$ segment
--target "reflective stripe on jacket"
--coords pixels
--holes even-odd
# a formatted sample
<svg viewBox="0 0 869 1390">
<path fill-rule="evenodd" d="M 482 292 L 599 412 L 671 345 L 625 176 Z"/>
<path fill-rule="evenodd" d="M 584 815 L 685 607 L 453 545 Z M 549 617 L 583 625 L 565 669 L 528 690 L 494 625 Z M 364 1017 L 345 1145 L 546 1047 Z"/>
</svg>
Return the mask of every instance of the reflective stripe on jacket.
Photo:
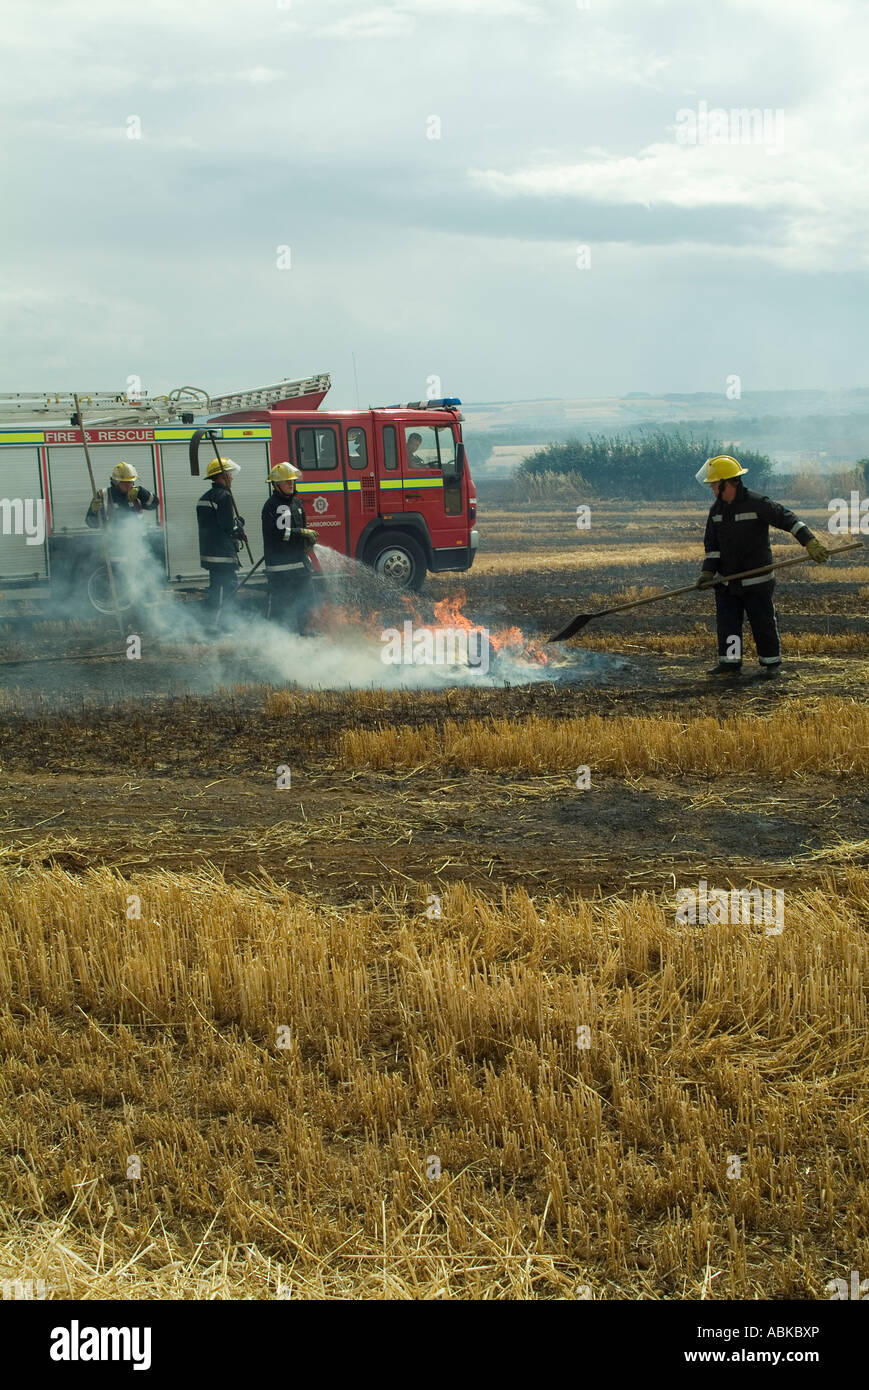
<svg viewBox="0 0 869 1390">
<path fill-rule="evenodd" d="M 269 573 L 310 568 L 305 559 L 304 539 L 299 532 L 307 527 L 305 510 L 301 501 L 295 494 L 288 496 L 282 494 L 275 489 L 262 508 L 262 528 L 265 570 Z"/>
<path fill-rule="evenodd" d="M 102 523 L 107 524 L 117 520 L 125 520 L 139 515 L 139 511 L 156 510 L 159 501 L 146 488 L 138 487 L 135 501 L 131 503 L 129 494 L 121 492 L 111 481 L 104 493 L 101 504 Z M 85 524 L 91 528 L 97 528 L 101 525 L 99 514 L 92 510 L 92 503 L 85 516 Z"/>
<path fill-rule="evenodd" d="M 218 564 L 239 564 L 235 541 L 236 521 L 230 490 L 222 485 L 216 483 L 198 500 L 196 509 L 199 539 L 200 563 L 206 568 Z"/>
<path fill-rule="evenodd" d="M 813 533 L 790 509 L 757 492 L 750 491 L 740 481 L 734 501 L 729 503 L 718 497 L 710 509 L 705 532 L 703 570 L 717 572 L 724 576 L 762 567 L 773 563 L 769 535 L 770 526 L 793 534 L 803 547 L 813 538 Z M 774 573 L 736 582 L 732 587 L 737 593 L 744 587 L 773 583 Z"/>
</svg>

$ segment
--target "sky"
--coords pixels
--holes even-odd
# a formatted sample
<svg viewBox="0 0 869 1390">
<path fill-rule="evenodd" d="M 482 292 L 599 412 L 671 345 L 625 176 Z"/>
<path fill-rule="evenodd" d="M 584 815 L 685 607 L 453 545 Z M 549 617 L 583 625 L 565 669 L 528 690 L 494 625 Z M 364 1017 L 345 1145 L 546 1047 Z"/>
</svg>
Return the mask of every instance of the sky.
<svg viewBox="0 0 869 1390">
<path fill-rule="evenodd" d="M 191 384 L 215 393 L 330 371 L 333 407 L 382 405 L 442 394 L 473 402 L 653 392 L 760 390 L 866 386 L 867 372 L 869 5 L 865 0 L 629 0 L 186 0 L 135 5 L 94 0 L 6 0 L 1 61 L 0 390 L 122 390 L 132 376 L 152 393 Z"/>
</svg>

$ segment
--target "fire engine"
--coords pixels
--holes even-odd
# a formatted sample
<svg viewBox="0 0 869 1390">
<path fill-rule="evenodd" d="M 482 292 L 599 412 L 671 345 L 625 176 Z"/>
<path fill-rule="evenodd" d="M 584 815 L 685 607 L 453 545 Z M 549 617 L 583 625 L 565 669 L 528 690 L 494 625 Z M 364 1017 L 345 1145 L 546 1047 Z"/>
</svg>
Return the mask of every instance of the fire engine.
<svg viewBox="0 0 869 1390">
<path fill-rule="evenodd" d="M 205 581 L 199 562 L 195 505 L 206 484 L 196 473 L 196 450 L 202 445 L 205 465 L 216 449 L 240 465 L 233 491 L 255 561 L 263 554 L 258 514 L 269 490 L 268 469 L 277 462 L 291 461 L 303 471 L 299 492 L 321 545 L 367 564 L 405 589 L 418 590 L 428 572 L 469 570 L 477 548 L 476 493 L 466 462 L 459 399 L 447 398 L 365 410 L 330 411 L 319 409 L 331 383 L 328 373 L 212 398 L 199 388 L 183 387 L 162 396 L 104 393 L 78 394 L 97 487 L 106 488 L 112 468 L 122 460 L 135 466 L 141 484 L 158 498 L 157 510 L 140 518 L 171 588 Z M 4 591 L 27 588 L 84 590 L 94 608 L 107 612 L 111 606 L 99 533 L 84 525 L 92 493 L 71 394 L 0 394 L 0 585 Z"/>
</svg>

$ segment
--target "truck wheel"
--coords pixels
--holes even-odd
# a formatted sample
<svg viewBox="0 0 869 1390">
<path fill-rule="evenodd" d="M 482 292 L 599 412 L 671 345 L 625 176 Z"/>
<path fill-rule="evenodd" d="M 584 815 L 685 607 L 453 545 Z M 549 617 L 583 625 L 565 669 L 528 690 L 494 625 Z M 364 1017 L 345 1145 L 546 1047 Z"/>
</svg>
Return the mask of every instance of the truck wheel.
<svg viewBox="0 0 869 1390">
<path fill-rule="evenodd" d="M 391 580 L 398 587 L 414 591 L 419 591 L 425 578 L 427 569 L 425 556 L 421 546 L 413 537 L 403 532 L 381 532 L 370 544 L 365 553 L 365 561 L 380 575 Z"/>
<path fill-rule="evenodd" d="M 91 607 L 101 613 L 112 613 L 116 611 L 106 565 L 101 561 L 87 573 L 85 584 L 85 591 Z M 118 611 L 125 611 L 133 607 L 134 597 L 129 580 L 122 567 L 115 564 L 113 570 Z"/>
</svg>

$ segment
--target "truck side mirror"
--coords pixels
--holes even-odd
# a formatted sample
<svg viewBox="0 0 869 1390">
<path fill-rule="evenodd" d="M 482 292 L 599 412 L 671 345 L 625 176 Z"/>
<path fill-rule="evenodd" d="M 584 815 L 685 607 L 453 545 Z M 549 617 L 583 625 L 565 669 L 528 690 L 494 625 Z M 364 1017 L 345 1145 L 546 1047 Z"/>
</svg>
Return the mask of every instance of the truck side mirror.
<svg viewBox="0 0 869 1390">
<path fill-rule="evenodd" d="M 464 475 L 465 469 L 465 446 L 463 442 L 459 441 L 456 448 L 455 473 L 457 480 L 461 481 Z"/>
</svg>

